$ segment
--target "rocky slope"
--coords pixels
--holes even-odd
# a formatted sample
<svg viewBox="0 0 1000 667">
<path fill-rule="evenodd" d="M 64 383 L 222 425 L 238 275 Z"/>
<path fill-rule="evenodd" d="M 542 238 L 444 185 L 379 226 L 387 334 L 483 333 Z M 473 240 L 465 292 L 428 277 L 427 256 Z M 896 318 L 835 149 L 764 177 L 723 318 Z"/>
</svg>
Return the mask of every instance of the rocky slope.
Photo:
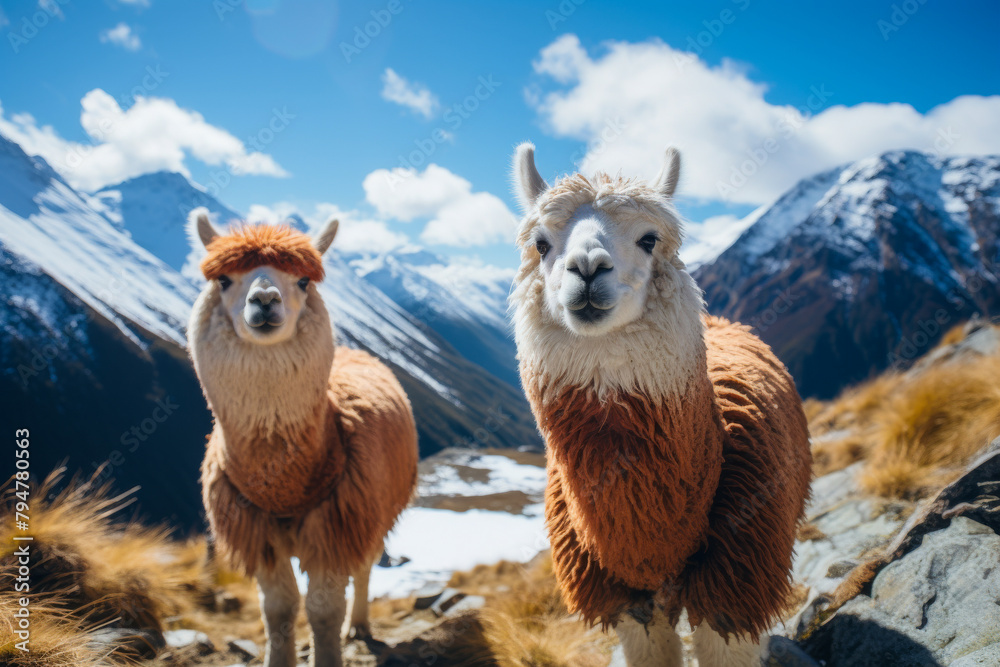
<svg viewBox="0 0 1000 667">
<path fill-rule="evenodd" d="M 941 158 L 912 151 L 893 151 L 805 179 L 772 205 L 753 213 L 754 222 L 726 252 L 694 272 L 711 312 L 751 324 L 787 364 L 804 396 L 830 397 L 846 385 L 868 377 L 893 364 L 902 368 L 931 348 L 945 330 L 976 313 L 993 314 L 1000 309 L 1000 157 Z"/>
</svg>

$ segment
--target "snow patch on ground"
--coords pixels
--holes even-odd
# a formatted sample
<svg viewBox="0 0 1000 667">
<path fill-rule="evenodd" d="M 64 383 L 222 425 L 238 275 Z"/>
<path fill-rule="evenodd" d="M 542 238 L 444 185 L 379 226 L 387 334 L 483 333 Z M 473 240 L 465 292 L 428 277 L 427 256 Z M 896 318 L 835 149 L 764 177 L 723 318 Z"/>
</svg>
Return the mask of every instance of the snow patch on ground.
<svg viewBox="0 0 1000 667">
<path fill-rule="evenodd" d="M 464 480 L 455 468 L 450 466 L 439 466 L 432 473 L 422 476 L 419 485 L 419 494 L 424 497 L 436 495 L 478 496 L 515 491 L 521 491 L 529 495 L 542 493 L 545 483 L 545 470 L 537 466 L 518 463 L 509 458 L 499 455 L 478 455 L 468 454 L 468 460 L 455 459 L 452 463 L 488 470 L 488 482 Z"/>
</svg>

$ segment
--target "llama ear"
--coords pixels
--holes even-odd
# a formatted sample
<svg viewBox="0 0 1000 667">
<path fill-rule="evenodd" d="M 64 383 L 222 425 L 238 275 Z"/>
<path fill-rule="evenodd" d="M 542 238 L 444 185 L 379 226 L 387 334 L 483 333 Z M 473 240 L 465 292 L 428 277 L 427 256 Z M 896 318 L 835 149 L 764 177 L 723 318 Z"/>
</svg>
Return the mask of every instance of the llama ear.
<svg viewBox="0 0 1000 667">
<path fill-rule="evenodd" d="M 677 186 L 679 179 L 681 162 L 680 157 L 680 152 L 676 149 L 672 147 L 667 149 L 663 166 L 653 185 L 653 188 L 668 198 L 672 197 Z"/>
<path fill-rule="evenodd" d="M 313 238 L 313 243 L 318 252 L 322 255 L 330 248 L 338 231 L 339 225 L 339 221 L 335 218 L 331 218 L 321 230 Z"/>
<path fill-rule="evenodd" d="M 515 190 L 524 213 L 528 213 L 534 206 L 539 196 L 548 189 L 548 185 L 538 172 L 534 160 L 534 154 L 535 146 L 528 141 L 518 146 L 514 156 L 512 174 L 515 184 Z"/>
<path fill-rule="evenodd" d="M 203 207 L 199 207 L 194 209 L 189 213 L 187 223 L 187 235 L 192 246 L 196 247 L 199 242 L 206 247 L 216 238 L 220 235 L 219 231 L 213 226 L 210 220 L 208 208 Z"/>
</svg>

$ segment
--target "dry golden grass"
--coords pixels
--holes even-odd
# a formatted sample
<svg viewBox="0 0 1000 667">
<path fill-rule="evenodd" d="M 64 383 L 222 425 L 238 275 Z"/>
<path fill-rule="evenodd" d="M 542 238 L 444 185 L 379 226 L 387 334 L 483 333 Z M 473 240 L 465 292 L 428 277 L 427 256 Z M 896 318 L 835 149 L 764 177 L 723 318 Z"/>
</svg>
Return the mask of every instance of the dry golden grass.
<svg viewBox="0 0 1000 667">
<path fill-rule="evenodd" d="M 32 592 L 34 599 L 47 600 L 71 613 L 82 622 L 93 627 L 113 623 L 120 627 L 162 630 L 162 618 L 179 613 L 190 605 L 187 585 L 200 580 L 196 566 L 179 558 L 178 546 L 169 539 L 165 529 L 144 527 L 136 523 L 116 524 L 113 519 L 129 501 L 128 494 L 112 498 L 106 489 L 86 482 L 71 482 L 62 492 L 54 493 L 62 471 L 57 471 L 31 493 L 31 560 Z M 14 542 L 11 538 L 14 522 L 5 515 L 0 528 L 0 576 L 12 576 Z"/>
<path fill-rule="evenodd" d="M 12 541 L 14 523 L 9 502 L 0 508 L 0 665 L 101 665 L 128 662 L 133 658 L 120 649 L 113 654 L 94 645 L 91 633 L 105 626 L 148 631 L 155 635 L 163 631 L 166 618 L 197 609 L 215 600 L 212 573 L 206 566 L 204 541 L 177 542 L 169 538 L 167 529 L 146 527 L 133 522 L 119 523 L 114 519 L 129 502 L 130 494 L 112 496 L 106 487 L 82 480 L 73 480 L 60 492 L 62 470 L 58 470 L 30 492 L 30 567 L 31 653 L 26 654 L 13 648 L 13 629 L 7 609 L 14 609 L 23 593 L 14 591 L 13 581 L 17 574 L 17 563 L 13 552 L 20 543 Z M 11 487 L 4 487 L 5 498 Z"/>
<path fill-rule="evenodd" d="M 484 627 L 484 638 L 497 664 L 506 667 L 602 667 L 607 664 L 614 639 L 597 629 L 589 628 L 577 617 L 570 615 L 560 597 L 550 557 L 547 552 L 525 566 L 504 561 L 493 565 L 479 566 L 471 571 L 453 575 L 449 584 L 464 591 L 485 596 L 488 601 L 480 614 Z"/>
<path fill-rule="evenodd" d="M 847 390 L 832 402 L 820 404 L 813 402 L 807 406 L 812 437 L 815 472 L 820 476 L 863 460 L 865 464 L 859 480 L 865 490 L 884 497 L 912 499 L 926 495 L 954 479 L 968 462 L 1000 433 L 1000 357 L 974 357 L 967 360 L 957 359 L 905 374 L 888 372 L 871 381 Z"/>
<path fill-rule="evenodd" d="M 15 645 L 23 639 L 15 634 L 16 624 L 15 613 L 18 609 L 17 596 L 6 591 L 0 594 L 0 665 L 7 667 L 104 667 L 114 665 L 107 653 L 89 643 L 83 626 L 64 611 L 43 603 L 33 603 L 30 607 L 30 633 L 29 652 L 22 651 Z"/>
</svg>

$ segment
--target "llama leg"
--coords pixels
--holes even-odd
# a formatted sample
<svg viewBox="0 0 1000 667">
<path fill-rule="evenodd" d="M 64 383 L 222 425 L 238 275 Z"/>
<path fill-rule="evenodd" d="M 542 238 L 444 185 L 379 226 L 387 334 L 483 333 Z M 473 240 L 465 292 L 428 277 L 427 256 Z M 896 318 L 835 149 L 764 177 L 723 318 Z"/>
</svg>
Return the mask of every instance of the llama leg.
<svg viewBox="0 0 1000 667">
<path fill-rule="evenodd" d="M 264 667 L 294 667 L 296 663 L 294 630 L 299 603 L 299 593 L 293 569 L 289 559 L 279 558 L 272 571 L 262 567 L 256 574 L 261 607 L 267 641 L 264 662 Z"/>
<path fill-rule="evenodd" d="M 346 597 L 345 592 L 348 576 L 322 571 L 308 571 L 309 582 L 306 597 L 306 607 L 307 617 L 312 630 L 312 646 L 310 667 L 342 667 L 341 633 L 346 613 Z"/>
<path fill-rule="evenodd" d="M 623 649 L 627 665 L 631 667 L 679 667 L 683 666 L 682 644 L 679 636 L 661 612 L 656 612 L 651 622 L 644 626 L 626 614 L 615 628 Z M 703 663 L 700 667 L 711 667 L 711 663 Z"/>
<path fill-rule="evenodd" d="M 365 639 L 371 637 L 371 633 L 369 621 L 369 581 L 372 564 L 364 564 L 353 573 L 354 595 L 351 613 L 351 635 L 356 638 Z"/>
<path fill-rule="evenodd" d="M 693 638 L 696 655 L 698 659 L 700 667 L 759 667 L 763 648 L 766 637 L 761 639 L 761 644 L 754 643 L 746 635 L 739 637 L 731 636 L 727 644 L 720 634 L 711 629 L 708 624 L 703 622 L 695 629 Z"/>
</svg>

